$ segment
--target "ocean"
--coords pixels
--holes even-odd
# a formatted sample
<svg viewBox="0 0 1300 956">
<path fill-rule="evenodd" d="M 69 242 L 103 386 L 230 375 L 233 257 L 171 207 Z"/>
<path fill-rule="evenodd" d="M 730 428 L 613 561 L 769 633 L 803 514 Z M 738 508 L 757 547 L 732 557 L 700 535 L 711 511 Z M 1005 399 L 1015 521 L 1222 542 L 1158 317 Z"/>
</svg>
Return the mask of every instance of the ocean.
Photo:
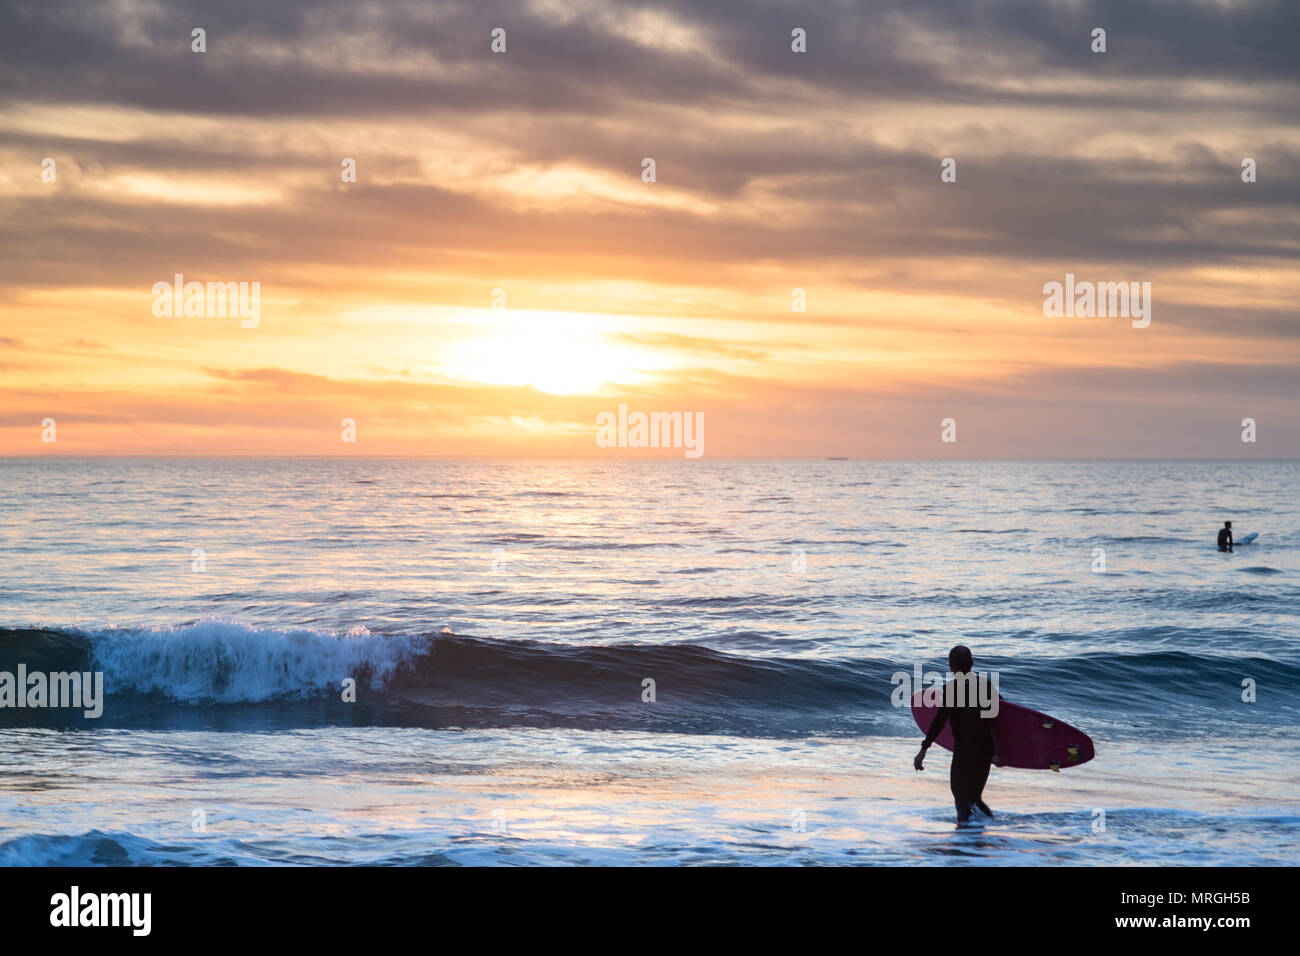
<svg viewBox="0 0 1300 956">
<path fill-rule="evenodd" d="M 0 459 L 0 671 L 103 673 L 102 711 L 0 706 L 0 865 L 603 864 L 1300 865 L 1300 463 L 1292 461 L 905 462 L 692 460 L 102 459 Z M 997 816 L 974 827 L 956 828 L 944 751 L 934 748 L 920 774 L 910 764 L 922 736 L 907 709 L 892 706 L 893 674 L 944 670 L 949 646 L 970 645 L 979 669 L 998 672 L 1002 696 L 1072 723 L 1094 739 L 1097 758 L 1059 773 L 995 768 L 985 793 Z M 1222 520 L 1259 539 L 1229 555 L 1215 549 Z"/>
</svg>

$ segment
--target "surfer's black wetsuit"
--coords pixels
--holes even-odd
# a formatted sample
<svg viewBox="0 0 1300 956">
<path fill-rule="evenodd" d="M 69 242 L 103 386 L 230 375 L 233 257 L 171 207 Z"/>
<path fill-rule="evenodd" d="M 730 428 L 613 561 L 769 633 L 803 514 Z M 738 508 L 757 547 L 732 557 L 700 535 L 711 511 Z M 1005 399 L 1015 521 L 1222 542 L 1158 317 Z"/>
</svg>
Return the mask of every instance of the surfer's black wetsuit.
<svg viewBox="0 0 1300 956">
<path fill-rule="evenodd" d="M 955 706 L 955 696 L 950 692 L 954 683 L 950 680 L 945 686 L 944 703 L 932 721 L 922 748 L 928 748 L 947 724 L 951 724 L 953 735 L 953 755 L 950 771 L 950 784 L 956 807 L 958 822 L 964 822 L 970 817 L 972 806 L 978 806 L 986 813 L 990 812 L 982 801 L 982 793 L 990 771 L 992 759 L 996 752 L 991 718 L 982 716 L 978 700 L 965 700 L 966 706 Z"/>
<path fill-rule="evenodd" d="M 1218 533 L 1218 550 L 1222 552 L 1233 552 L 1233 539 L 1231 529 L 1225 528 L 1220 529 Z"/>
</svg>

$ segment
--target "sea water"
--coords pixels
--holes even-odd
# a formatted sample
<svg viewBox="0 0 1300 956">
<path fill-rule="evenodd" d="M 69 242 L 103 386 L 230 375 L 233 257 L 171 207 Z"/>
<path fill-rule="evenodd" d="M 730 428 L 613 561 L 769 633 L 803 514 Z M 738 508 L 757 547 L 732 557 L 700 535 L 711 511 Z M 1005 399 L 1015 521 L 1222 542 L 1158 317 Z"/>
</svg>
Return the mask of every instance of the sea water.
<svg viewBox="0 0 1300 956">
<path fill-rule="evenodd" d="M 103 674 L 103 715 L 70 709 L 0 707 L 0 864 L 982 864 L 1300 864 L 1300 462 L 969 462 L 295 459 L 0 460 L 0 670 Z M 979 669 L 997 671 L 1003 697 L 1064 719 L 1093 736 L 1097 758 L 1059 773 L 994 768 L 985 795 L 997 816 L 957 830 L 947 782 L 948 753 L 934 747 L 921 774 L 910 766 L 921 736 L 908 711 L 890 705 L 893 674 L 942 669 L 954 643 L 970 645 Z M 1259 540 L 1229 555 L 1214 548 L 1223 519 Z"/>
</svg>

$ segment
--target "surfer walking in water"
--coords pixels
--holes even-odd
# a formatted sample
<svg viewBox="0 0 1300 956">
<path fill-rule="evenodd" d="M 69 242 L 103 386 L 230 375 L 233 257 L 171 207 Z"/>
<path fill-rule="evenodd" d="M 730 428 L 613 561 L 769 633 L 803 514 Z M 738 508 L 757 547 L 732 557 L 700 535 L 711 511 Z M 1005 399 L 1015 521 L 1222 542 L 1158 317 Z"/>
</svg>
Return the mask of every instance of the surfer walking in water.
<svg viewBox="0 0 1300 956">
<path fill-rule="evenodd" d="M 1218 533 L 1218 551 L 1232 553 L 1233 551 L 1233 535 L 1231 529 L 1232 525 L 1231 521 L 1225 521 L 1224 526 Z"/>
<path fill-rule="evenodd" d="M 997 762 L 997 749 L 993 723 L 979 703 L 984 694 L 958 694 L 955 683 L 973 670 L 973 655 L 969 648 L 959 644 L 948 653 L 948 664 L 954 678 L 945 684 L 943 701 L 913 762 L 915 770 L 922 771 L 925 754 L 946 725 L 951 725 L 953 737 L 953 754 L 950 771 L 950 784 L 956 807 L 959 825 L 968 822 L 974 806 L 991 818 L 993 813 L 981 798 L 992 764 Z M 997 709 L 993 706 L 991 713 L 996 715 Z"/>
</svg>

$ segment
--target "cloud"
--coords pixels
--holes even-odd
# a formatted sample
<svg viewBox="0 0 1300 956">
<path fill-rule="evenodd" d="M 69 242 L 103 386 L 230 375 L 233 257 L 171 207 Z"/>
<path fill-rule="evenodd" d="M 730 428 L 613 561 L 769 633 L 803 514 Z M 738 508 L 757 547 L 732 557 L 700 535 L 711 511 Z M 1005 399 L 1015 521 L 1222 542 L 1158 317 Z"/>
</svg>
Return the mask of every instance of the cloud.
<svg viewBox="0 0 1300 956">
<path fill-rule="evenodd" d="M 606 337 L 691 364 L 638 383 L 634 394 L 679 405 L 683 394 L 736 395 L 722 414 L 760 448 L 763 428 L 800 408 L 829 424 L 777 429 L 774 447 L 794 449 L 861 429 L 905 400 L 932 418 L 937 394 L 999 407 L 1009 423 L 1002 445 L 1021 449 L 1021 432 L 1056 447 L 1032 406 L 1113 414 L 1117 394 L 1180 418 L 1225 410 L 1240 398 L 1287 408 L 1284 372 L 1299 356 L 1300 136 L 1294 126 L 1300 10 L 1293 2 L 1082 5 L 1038 0 L 849 3 L 615 2 L 260 2 L 53 2 L 0 7 L 0 198 L 18 228 L 0 233 L 0 301 L 5 307 L 5 348 L 30 350 L 5 398 L 22 401 L 12 428 L 56 395 L 87 422 L 329 432 L 346 402 L 418 434 L 421 415 L 448 427 L 482 427 L 507 444 L 512 417 L 570 428 L 590 411 L 545 393 L 430 381 L 444 329 L 354 324 L 345 315 L 383 305 L 478 310 L 498 286 L 535 309 L 663 318 Z M 1071 271 L 1084 278 L 1153 282 L 1156 321 L 1146 338 L 1041 318 L 1041 285 Z M 148 311 L 152 284 L 180 272 L 196 280 L 261 282 L 262 327 L 236 340 L 214 325 L 157 322 Z M 763 363 L 763 376 L 722 375 L 708 363 Z M 1106 27 L 1110 52 L 1091 54 L 1089 32 Z M 508 53 L 490 53 L 489 30 L 507 28 Z M 1136 452 L 1144 439 L 1125 425 L 1115 445 Z M 340 182 L 341 158 L 358 159 L 358 183 Z M 791 288 L 807 289 L 809 312 L 790 313 Z M 792 27 L 808 30 L 808 54 L 790 52 Z M 957 183 L 939 182 L 940 159 L 957 159 Z M 194 26 L 208 30 L 208 53 L 189 51 Z M 1259 182 L 1240 181 L 1244 156 L 1259 161 Z M 418 370 L 402 383 L 374 370 L 406 365 Z M 40 180 L 42 157 L 58 159 L 57 182 Z M 645 156 L 657 160 L 657 182 L 640 181 Z M 1191 424 L 1168 431 L 1199 447 Z M 72 347 L 35 349 L 51 333 Z"/>
</svg>

